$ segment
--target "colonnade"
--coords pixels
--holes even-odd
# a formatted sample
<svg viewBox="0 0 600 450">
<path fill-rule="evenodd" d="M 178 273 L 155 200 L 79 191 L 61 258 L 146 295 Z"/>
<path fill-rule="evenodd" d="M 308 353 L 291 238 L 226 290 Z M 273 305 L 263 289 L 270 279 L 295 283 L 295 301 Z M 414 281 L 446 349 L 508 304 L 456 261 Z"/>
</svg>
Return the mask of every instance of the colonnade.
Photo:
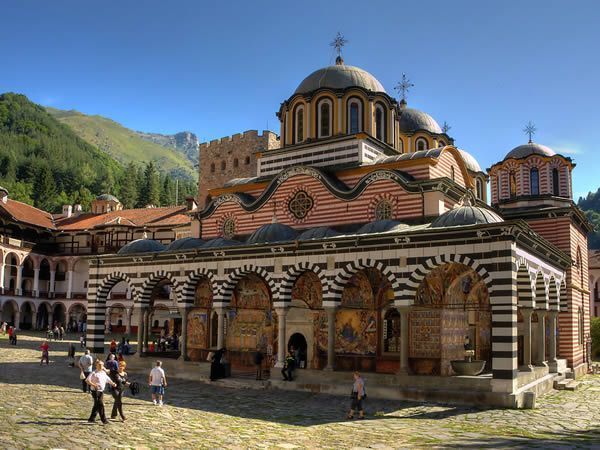
<svg viewBox="0 0 600 450">
<path fill-rule="evenodd" d="M 524 371 L 533 371 L 534 366 L 539 367 L 548 366 L 552 372 L 557 370 L 557 331 L 558 311 L 552 311 L 529 308 L 520 308 L 523 319 L 523 363 L 519 370 Z M 537 326 L 533 330 L 532 323 L 532 316 L 535 311 L 538 319 Z M 548 323 L 550 332 L 546 343 L 546 323 Z M 536 345 L 534 350 L 533 345 L 534 336 Z M 546 344 L 548 350 L 548 355 L 546 358 Z"/>
</svg>

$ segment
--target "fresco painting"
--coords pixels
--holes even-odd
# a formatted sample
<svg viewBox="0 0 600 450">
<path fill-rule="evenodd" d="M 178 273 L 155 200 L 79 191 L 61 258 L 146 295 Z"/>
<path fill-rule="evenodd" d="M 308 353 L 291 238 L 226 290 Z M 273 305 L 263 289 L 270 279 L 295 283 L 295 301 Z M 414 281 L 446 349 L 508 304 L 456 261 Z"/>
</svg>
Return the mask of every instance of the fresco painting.
<svg viewBox="0 0 600 450">
<path fill-rule="evenodd" d="M 188 313 L 188 319 L 187 342 L 188 348 L 203 349 L 207 349 L 208 339 L 208 314 L 205 309 L 197 308 L 192 308 Z"/>
<path fill-rule="evenodd" d="M 291 296 L 292 300 L 299 300 L 304 302 L 312 309 L 317 309 L 322 307 L 322 292 L 321 283 L 317 275 L 311 271 L 306 271 L 299 276 L 293 286 Z"/>
<path fill-rule="evenodd" d="M 336 353 L 342 354 L 365 355 L 375 355 L 377 348 L 377 338 L 376 315 L 375 311 L 352 309 L 340 309 L 336 314 Z"/>
<path fill-rule="evenodd" d="M 204 308 L 209 308 L 212 306 L 213 294 L 210 284 L 209 280 L 203 277 L 198 283 L 195 291 L 194 306 Z"/>
</svg>

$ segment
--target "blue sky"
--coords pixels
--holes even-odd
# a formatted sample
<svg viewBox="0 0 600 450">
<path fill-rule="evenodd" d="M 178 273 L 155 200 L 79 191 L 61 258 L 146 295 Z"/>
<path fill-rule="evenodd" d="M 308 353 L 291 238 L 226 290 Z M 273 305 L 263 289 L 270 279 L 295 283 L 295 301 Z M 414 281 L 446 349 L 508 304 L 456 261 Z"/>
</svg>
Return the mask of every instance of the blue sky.
<svg viewBox="0 0 600 450">
<path fill-rule="evenodd" d="M 49 2 L 24 0 L 3 2 L 0 11 L 0 92 L 11 91 L 23 93 L 41 104 L 110 117 L 132 129 L 168 133 L 191 129 L 204 141 L 249 129 L 279 129 L 275 113 L 281 101 L 289 97 L 302 79 L 312 71 L 333 62 L 334 54 L 328 44 L 339 30 L 350 41 L 344 50 L 345 63 L 360 66 L 375 75 L 390 93 L 404 71 L 415 84 L 409 95 L 409 105 L 430 113 L 439 123 L 448 122 L 457 145 L 473 153 L 484 168 L 501 159 L 511 148 L 527 141 L 522 129 L 531 119 L 539 130 L 533 139 L 572 157 L 576 162 L 574 191 L 577 196 L 600 187 L 594 141 L 600 122 L 600 49 L 600 3 L 593 1 L 516 1 L 494 2 L 472 1 L 356 1 L 251 2 L 149 1 L 90 2 L 56 0 Z"/>
</svg>

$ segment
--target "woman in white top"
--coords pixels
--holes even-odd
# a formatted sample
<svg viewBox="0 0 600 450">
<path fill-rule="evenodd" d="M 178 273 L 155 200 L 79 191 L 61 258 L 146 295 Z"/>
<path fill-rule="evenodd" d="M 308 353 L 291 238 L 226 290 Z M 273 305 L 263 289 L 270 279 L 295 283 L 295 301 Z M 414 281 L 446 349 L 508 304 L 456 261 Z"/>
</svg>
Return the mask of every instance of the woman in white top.
<svg viewBox="0 0 600 450">
<path fill-rule="evenodd" d="M 94 400 L 93 408 L 88 422 L 94 422 L 97 414 L 100 415 L 101 420 L 104 424 L 108 423 L 105 414 L 105 410 L 103 400 L 103 393 L 107 383 L 116 388 L 116 385 L 109 377 L 104 368 L 104 363 L 100 360 L 96 360 L 96 370 L 89 375 L 86 379 L 86 383 L 91 387 L 91 393 Z"/>
<path fill-rule="evenodd" d="M 364 419 L 364 411 L 362 403 L 363 400 L 366 396 L 364 381 L 359 372 L 354 372 L 353 377 L 354 375 L 353 389 L 352 387 L 351 397 L 352 401 L 350 410 L 347 416 L 348 419 L 353 419 L 355 410 L 359 410 L 359 419 Z"/>
</svg>

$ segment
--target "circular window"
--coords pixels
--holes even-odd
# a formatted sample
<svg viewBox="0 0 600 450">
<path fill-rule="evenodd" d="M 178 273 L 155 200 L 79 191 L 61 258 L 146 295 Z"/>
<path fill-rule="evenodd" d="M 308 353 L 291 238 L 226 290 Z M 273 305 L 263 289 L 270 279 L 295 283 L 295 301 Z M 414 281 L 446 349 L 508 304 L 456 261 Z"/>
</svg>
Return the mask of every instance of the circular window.
<svg viewBox="0 0 600 450">
<path fill-rule="evenodd" d="M 376 204 L 374 214 L 375 216 L 375 220 L 388 220 L 392 219 L 392 214 L 393 210 L 392 205 L 389 201 L 385 200 L 381 200 Z"/>
<path fill-rule="evenodd" d="M 298 191 L 292 198 L 289 202 L 288 205 L 289 210 L 293 215 L 296 219 L 304 219 L 308 214 L 314 205 L 313 199 L 304 191 Z"/>
<path fill-rule="evenodd" d="M 233 218 L 227 218 L 223 223 L 222 231 L 223 233 L 223 237 L 227 239 L 231 239 L 234 237 L 236 230 L 236 226 L 235 222 Z"/>
</svg>

